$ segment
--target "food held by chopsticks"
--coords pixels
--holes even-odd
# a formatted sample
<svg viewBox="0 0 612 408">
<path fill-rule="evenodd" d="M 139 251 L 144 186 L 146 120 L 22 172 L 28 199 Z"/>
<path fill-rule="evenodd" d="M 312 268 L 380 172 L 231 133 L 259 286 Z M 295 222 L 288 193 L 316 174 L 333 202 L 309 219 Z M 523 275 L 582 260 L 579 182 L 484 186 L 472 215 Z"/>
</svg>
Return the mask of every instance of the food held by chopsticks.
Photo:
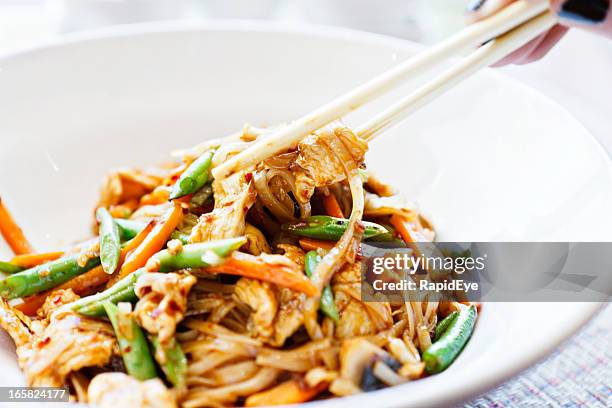
<svg viewBox="0 0 612 408">
<path fill-rule="evenodd" d="M 30 386 L 68 387 L 74 400 L 111 408 L 132 400 L 135 406 L 252 406 L 296 403 L 376 390 L 443 371 L 453 362 L 470 337 L 477 316 L 476 307 L 452 302 L 365 302 L 360 299 L 360 242 L 372 240 L 412 243 L 419 239 L 434 240 L 434 231 L 417 211 L 393 199 L 394 190 L 365 169 L 366 142 L 337 122 L 306 137 L 292 149 L 270 157 L 227 178 L 212 181 L 210 172 L 215 166 L 256 142 L 266 131 L 254 136 L 247 126 L 241 138 L 211 143 L 205 148 L 184 152 L 182 162 L 147 171 L 122 169 L 107 176 L 95 214 L 97 237 L 61 251 L 35 253 L 6 207 L 0 201 L 0 230 L 16 256 L 0 264 L 4 276 L 0 282 L 0 322 L 16 343 L 19 362 Z"/>
</svg>

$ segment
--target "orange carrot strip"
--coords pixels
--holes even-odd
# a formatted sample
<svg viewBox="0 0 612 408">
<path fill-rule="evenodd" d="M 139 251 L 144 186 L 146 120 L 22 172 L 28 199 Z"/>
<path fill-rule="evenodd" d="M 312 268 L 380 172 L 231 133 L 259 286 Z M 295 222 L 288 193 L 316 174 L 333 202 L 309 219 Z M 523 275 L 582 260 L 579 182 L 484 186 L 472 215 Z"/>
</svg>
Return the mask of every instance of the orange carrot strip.
<svg viewBox="0 0 612 408">
<path fill-rule="evenodd" d="M 183 218 L 183 211 L 180 203 L 176 202 L 157 224 L 153 228 L 141 244 L 128 255 L 119 272 L 116 279 L 120 279 L 126 276 L 145 265 L 148 259 L 163 248 L 166 243 Z"/>
<path fill-rule="evenodd" d="M 267 406 L 291 404 L 299 403 L 308 401 L 327 388 L 328 384 L 324 382 L 314 387 L 309 387 L 301 381 L 297 380 L 289 380 L 272 388 L 252 395 L 247 398 L 244 405 L 248 407 L 263 406 Z"/>
<path fill-rule="evenodd" d="M 140 205 L 155 205 L 164 203 L 169 200 L 169 190 L 164 187 L 160 186 L 156 188 L 151 192 L 141 197 L 140 201 Z"/>
<path fill-rule="evenodd" d="M 64 252 L 60 251 L 43 253 L 33 254 L 27 254 L 17 255 L 9 262 L 15 265 L 25 268 L 30 268 L 50 261 L 55 260 L 63 256 Z"/>
<path fill-rule="evenodd" d="M 269 264 L 256 257 L 245 254 L 239 254 L 235 253 L 222 264 L 206 268 L 206 271 L 212 273 L 221 273 L 240 276 L 269 282 L 298 291 L 303 292 L 310 296 L 317 295 L 317 289 L 303 273 L 299 270 L 286 265 L 278 264 Z"/>
<path fill-rule="evenodd" d="M 0 233 L 4 238 L 15 254 L 18 255 L 25 254 L 33 252 L 32 247 L 20 228 L 8 210 L 4 205 L 0 198 Z"/>
<path fill-rule="evenodd" d="M 331 250 L 335 246 L 335 242 L 319 240 L 314 239 L 310 238 L 299 238 L 299 243 L 303 250 L 307 251 L 316 250 L 321 248 L 327 251 Z"/>
<path fill-rule="evenodd" d="M 392 225 L 400 235 L 406 244 L 409 244 L 415 242 L 415 240 L 412 235 L 411 231 L 406 227 L 405 220 L 401 217 L 395 214 L 390 217 L 390 222 Z"/>
<path fill-rule="evenodd" d="M 340 206 L 334 194 L 330 193 L 323 196 L 323 204 L 327 215 L 334 217 L 340 218 L 344 218 L 344 216 Z"/>
</svg>

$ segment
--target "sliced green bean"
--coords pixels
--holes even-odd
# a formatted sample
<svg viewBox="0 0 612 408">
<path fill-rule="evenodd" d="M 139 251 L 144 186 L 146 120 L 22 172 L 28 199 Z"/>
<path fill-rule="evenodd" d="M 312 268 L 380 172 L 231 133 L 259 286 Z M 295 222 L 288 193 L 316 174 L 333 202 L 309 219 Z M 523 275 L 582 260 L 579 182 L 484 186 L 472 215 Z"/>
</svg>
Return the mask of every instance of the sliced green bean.
<svg viewBox="0 0 612 408">
<path fill-rule="evenodd" d="M 445 370 L 456 359 L 471 336 L 474 328 L 477 316 L 477 311 L 475 306 L 470 306 L 461 310 L 456 318 L 449 325 L 440 338 L 431 345 L 423 354 L 423 360 L 425 364 L 426 371 L 431 374 L 438 373 Z"/>
<path fill-rule="evenodd" d="M 210 170 L 214 153 L 214 150 L 210 150 L 205 152 L 188 167 L 179 178 L 175 184 L 170 195 L 170 199 L 176 199 L 196 192 L 202 188 L 208 181 L 210 177 Z"/>
<path fill-rule="evenodd" d="M 103 304 L 104 309 L 114 329 L 119 346 L 120 351 L 128 374 L 137 379 L 142 381 L 157 377 L 155 365 L 149 349 L 147 341 L 144 333 L 130 314 L 123 311 L 117 306 L 106 300 Z"/>
<path fill-rule="evenodd" d="M 0 295 L 9 300 L 20 297 L 24 297 L 47 290 L 51 289 L 67 281 L 100 265 L 100 257 L 89 258 L 83 267 L 79 265 L 79 258 L 83 255 L 79 254 L 74 254 L 16 273 L 5 278 L 0 281 Z"/>
<path fill-rule="evenodd" d="M 165 272 L 183 269 L 196 268 L 201 268 L 211 266 L 202 258 L 205 254 L 211 251 L 219 257 L 225 257 L 245 244 L 247 240 L 245 237 L 239 237 L 215 241 L 199 243 L 184 245 L 181 251 L 176 254 L 172 254 L 169 250 L 164 250 L 157 253 L 153 258 L 159 262 L 159 272 Z"/>
<path fill-rule="evenodd" d="M 12 264 L 12 263 L 0 261 L 0 273 L 12 274 L 20 272 L 24 270 L 25 269 L 17 265 Z"/>
<path fill-rule="evenodd" d="M 121 250 L 121 242 L 119 228 L 109 211 L 105 207 L 100 207 L 96 212 L 96 216 L 97 220 L 100 224 L 99 230 L 100 248 L 100 257 L 102 266 L 105 272 L 112 274 L 117 268 L 119 263 Z"/>
<path fill-rule="evenodd" d="M 448 328 L 455 320 L 459 314 L 459 312 L 455 311 L 445 317 L 441 322 L 437 324 L 436 329 L 435 327 L 434 341 L 436 341 L 445 333 Z"/>
<path fill-rule="evenodd" d="M 180 389 L 185 388 L 186 384 L 187 370 L 187 359 L 178 341 L 174 337 L 168 345 L 162 345 L 159 341 L 158 337 L 154 335 L 150 335 L 149 338 L 153 347 L 155 356 L 159 365 L 170 383 L 175 387 Z M 165 357 L 164 361 L 160 361 L 156 356 L 162 355 Z"/>
<path fill-rule="evenodd" d="M 283 225 L 282 229 L 295 235 L 324 240 L 330 240 L 335 241 L 339 240 L 342 235 L 346 230 L 349 224 L 349 220 L 345 219 L 322 215 L 310 216 L 306 220 L 296 223 Z M 364 232 L 363 236 L 365 240 L 380 235 L 387 234 L 390 232 L 384 227 L 375 223 L 363 221 Z"/>
<path fill-rule="evenodd" d="M 141 275 L 147 272 L 143 267 L 123 278 L 110 287 L 103 291 L 93 295 L 82 298 L 65 306 L 65 307 L 85 316 L 98 317 L 103 316 L 105 312 L 103 305 L 104 302 L 108 301 L 114 304 L 121 302 L 133 302 L 138 300 L 134 290 L 136 282 Z"/>
<path fill-rule="evenodd" d="M 129 240 L 133 238 L 144 229 L 148 223 L 139 221 L 125 219 L 115 218 L 114 220 L 117 225 L 119 229 L 120 236 L 122 240 Z"/>
<path fill-rule="evenodd" d="M 133 238 L 144 229 L 148 223 L 139 221 L 122 219 L 115 219 L 116 224 L 119 228 L 120 236 L 122 240 L 129 240 Z M 171 236 L 171 239 L 178 239 L 184 244 L 189 244 L 189 238 L 188 234 L 182 233 L 179 231 L 174 231 Z"/>
<path fill-rule="evenodd" d="M 322 291 L 320 302 L 320 310 L 337 323 L 339 320 L 339 315 L 334 300 L 333 293 L 330 286 L 328 284 Z M 320 262 L 321 258 L 316 251 L 309 251 L 305 256 L 305 271 L 308 277 L 312 278 L 313 273 Z"/>
</svg>

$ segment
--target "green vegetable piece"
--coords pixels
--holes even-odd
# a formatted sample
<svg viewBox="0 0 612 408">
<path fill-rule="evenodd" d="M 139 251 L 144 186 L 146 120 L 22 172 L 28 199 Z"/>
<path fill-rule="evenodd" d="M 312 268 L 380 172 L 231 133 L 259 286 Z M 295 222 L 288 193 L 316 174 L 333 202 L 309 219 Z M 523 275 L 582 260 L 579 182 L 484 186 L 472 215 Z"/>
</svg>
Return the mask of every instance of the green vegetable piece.
<svg viewBox="0 0 612 408">
<path fill-rule="evenodd" d="M 84 266 L 80 266 L 78 260 L 81 254 L 75 254 L 70 256 L 65 257 L 16 273 L 5 278 L 0 281 L 0 295 L 8 300 L 20 297 L 24 297 L 47 290 L 51 289 L 67 281 L 100 265 L 100 257 L 89 258 Z"/>
<path fill-rule="evenodd" d="M 25 269 L 17 265 L 12 264 L 12 263 L 0 261 L 0 273 L 12 274 L 20 272 L 24 270 Z"/>
<path fill-rule="evenodd" d="M 459 314 L 459 312 L 455 311 L 445 317 L 442 321 L 438 323 L 435 329 L 434 340 L 435 341 L 436 341 L 445 333 L 448 328 L 455 320 Z"/>
<path fill-rule="evenodd" d="M 175 184 L 169 198 L 174 199 L 182 197 L 194 193 L 202 188 L 208 181 L 210 177 L 210 170 L 214 153 L 214 150 L 209 150 L 203 154 L 190 165 L 182 174 Z"/>
<path fill-rule="evenodd" d="M 147 341 L 144 333 L 130 314 L 123 311 L 117 306 L 106 300 L 103 304 L 104 309 L 113 327 L 119 346 L 122 357 L 128 374 L 137 379 L 143 381 L 157 377 L 155 365 L 149 349 Z"/>
<path fill-rule="evenodd" d="M 150 335 L 149 338 L 154 350 L 154 355 L 169 382 L 175 387 L 179 389 L 183 389 L 186 387 L 187 367 L 187 359 L 178 341 L 173 338 L 169 345 L 163 346 L 159 341 L 158 337 L 154 335 Z M 158 360 L 157 358 L 160 355 L 166 356 L 163 362 Z"/>
<path fill-rule="evenodd" d="M 322 291 L 320 302 L 320 310 L 337 323 L 339 320 L 339 315 L 334 300 L 333 293 L 330 286 L 328 284 Z M 313 273 L 320 262 L 322 258 L 314 251 L 309 251 L 305 256 L 305 271 L 308 277 L 312 278 Z"/>
<path fill-rule="evenodd" d="M 339 240 L 349 224 L 349 219 L 338 218 L 322 215 L 308 217 L 305 221 L 291 224 L 286 224 L 282 226 L 283 230 L 299 236 L 303 236 L 318 239 L 335 241 Z M 380 235 L 390 233 L 385 227 L 375 223 L 363 221 L 364 232 L 363 237 L 367 239 Z"/>
<path fill-rule="evenodd" d="M 103 207 L 99 207 L 96 213 L 96 217 L 100 225 L 100 229 L 99 234 L 100 238 L 100 257 L 102 266 L 105 272 L 112 274 L 117 269 L 119 262 L 121 250 L 121 242 L 119 228 L 109 211 Z"/>
<path fill-rule="evenodd" d="M 247 240 L 245 237 L 239 237 L 215 241 L 199 243 L 184 245 L 181 251 L 174 255 L 169 250 L 163 250 L 157 253 L 153 258 L 159 261 L 159 272 L 165 272 L 190 268 L 200 268 L 210 266 L 203 258 L 206 253 L 210 251 L 220 257 L 225 257 L 245 244 Z"/>
<path fill-rule="evenodd" d="M 137 280 L 146 270 L 141 268 L 118 281 L 111 287 L 99 293 L 86 297 L 80 299 L 63 307 L 71 309 L 82 315 L 94 317 L 99 317 L 105 314 L 103 303 L 107 301 L 114 304 L 121 302 L 133 302 L 138 300 L 134 290 L 135 284 Z"/>
<path fill-rule="evenodd" d="M 115 218 L 114 220 L 119 229 L 120 236 L 122 240 L 129 240 L 135 237 L 139 233 L 147 226 L 146 222 Z"/>
<path fill-rule="evenodd" d="M 475 306 L 471 306 L 465 308 L 459 312 L 458 316 L 451 322 L 440 338 L 431 345 L 423 354 L 423 360 L 425 364 L 426 371 L 431 374 L 442 372 L 456 359 L 471 336 L 474 328 L 477 316 L 477 312 Z"/>
</svg>

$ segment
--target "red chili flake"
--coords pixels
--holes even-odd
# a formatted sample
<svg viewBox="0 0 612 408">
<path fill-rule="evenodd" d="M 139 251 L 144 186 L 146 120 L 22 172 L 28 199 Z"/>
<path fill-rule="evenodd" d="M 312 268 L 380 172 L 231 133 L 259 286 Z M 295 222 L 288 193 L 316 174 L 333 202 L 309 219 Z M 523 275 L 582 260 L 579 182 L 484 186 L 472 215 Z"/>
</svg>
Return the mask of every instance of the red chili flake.
<svg viewBox="0 0 612 408">
<path fill-rule="evenodd" d="M 56 304 L 60 303 L 62 299 L 60 295 L 56 295 L 53 299 L 52 301 L 55 305 Z"/>
<path fill-rule="evenodd" d="M 250 182 L 252 180 L 253 176 L 252 172 L 249 172 L 245 174 L 245 178 L 246 182 Z"/>
<path fill-rule="evenodd" d="M 125 353 L 129 353 L 132 349 L 130 345 L 129 345 L 127 346 L 123 349 L 124 354 Z"/>
<path fill-rule="evenodd" d="M 43 348 L 46 345 L 51 341 L 51 338 L 49 337 L 44 337 L 46 338 L 42 339 L 38 342 L 38 346 L 39 348 Z"/>
</svg>

